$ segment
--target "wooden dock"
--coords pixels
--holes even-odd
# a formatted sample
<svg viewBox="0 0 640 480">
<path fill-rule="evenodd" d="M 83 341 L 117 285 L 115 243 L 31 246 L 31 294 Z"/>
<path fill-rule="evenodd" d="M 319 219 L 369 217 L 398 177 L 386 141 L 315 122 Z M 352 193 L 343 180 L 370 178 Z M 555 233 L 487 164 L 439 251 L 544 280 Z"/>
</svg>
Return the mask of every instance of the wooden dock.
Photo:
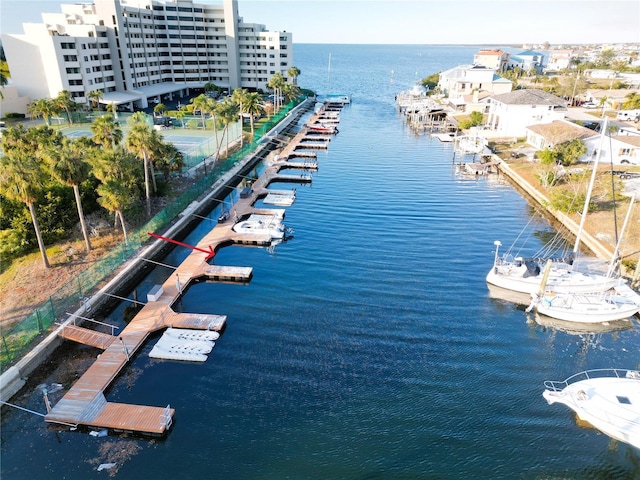
<svg viewBox="0 0 640 480">
<path fill-rule="evenodd" d="M 172 307 L 190 283 L 204 278 L 218 281 L 249 282 L 254 270 L 250 267 L 239 267 L 212 265 L 207 262 L 208 252 L 215 252 L 221 247 L 232 244 L 270 246 L 273 242 L 271 237 L 253 234 L 239 234 L 233 230 L 234 221 L 228 220 L 213 227 L 162 285 L 155 288 L 151 298 L 118 336 L 110 335 L 75 326 L 67 326 L 58 334 L 67 339 L 90 345 L 103 350 L 91 367 L 84 373 L 45 417 L 44 421 L 98 429 L 108 429 L 118 432 L 130 432 L 151 435 L 164 435 L 171 427 L 175 410 L 169 406 L 145 406 L 107 402 L 104 393 L 131 359 L 145 343 L 151 334 L 170 327 L 221 331 L 226 323 L 226 316 L 222 315 L 175 312 Z M 305 183 L 311 182 L 311 173 L 303 172 L 296 175 L 285 175 L 278 173 L 282 166 L 275 164 L 268 168 L 254 183 L 250 193 L 236 202 L 230 211 L 230 217 L 237 220 L 252 215 L 269 215 L 281 221 L 285 215 L 285 209 L 257 209 L 253 207 L 260 195 L 265 195 L 271 182 L 278 181 Z M 316 158 L 316 152 L 295 151 L 301 145 L 305 133 L 301 132 L 293 138 L 280 154 L 280 158 Z M 288 167 L 310 169 L 309 163 L 299 163 Z M 326 148 L 328 141 L 324 141 L 316 148 Z M 317 122 L 318 113 L 308 123 Z M 309 143 L 305 143 L 305 148 L 312 148 Z"/>
<path fill-rule="evenodd" d="M 111 345 L 116 338 L 115 336 L 90 329 L 73 325 L 65 325 L 59 335 L 60 337 L 104 350 Z"/>
</svg>

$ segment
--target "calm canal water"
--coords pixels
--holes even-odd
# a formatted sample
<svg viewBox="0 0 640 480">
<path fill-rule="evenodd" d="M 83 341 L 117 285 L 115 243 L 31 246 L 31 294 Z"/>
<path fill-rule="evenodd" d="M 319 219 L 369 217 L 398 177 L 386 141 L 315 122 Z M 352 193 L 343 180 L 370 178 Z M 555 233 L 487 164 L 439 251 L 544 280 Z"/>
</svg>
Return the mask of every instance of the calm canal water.
<svg viewBox="0 0 640 480">
<path fill-rule="evenodd" d="M 588 368 L 638 368 L 638 321 L 629 330 L 578 335 L 527 323 L 523 307 L 490 297 L 484 278 L 492 264 L 494 239 L 509 245 L 535 213 L 512 187 L 499 179 L 460 179 L 452 168 L 452 148 L 425 135 L 414 135 L 395 110 L 394 94 L 410 88 L 418 78 L 473 60 L 474 47 L 295 45 L 296 65 L 303 71 L 298 83 L 321 92 L 352 94 L 354 103 L 342 110 L 340 132 L 318 157 L 319 168 L 310 187 L 298 186 L 297 202 L 287 209 L 285 221 L 296 233 L 272 252 L 262 248 L 228 247 L 215 256 L 218 264 L 254 267 L 254 278 L 248 286 L 202 283 L 192 286 L 177 307 L 184 311 L 228 315 L 227 329 L 204 365 L 149 360 L 153 339 L 106 395 L 109 401 L 172 406 L 177 412 L 171 433 L 161 441 L 112 436 L 100 438 L 47 426 L 37 417 L 18 411 L 8 412 L 2 422 L 2 479 L 64 478 L 69 479 L 108 478 L 226 479 L 523 478 L 628 479 L 640 477 L 640 452 L 578 424 L 564 406 L 548 406 L 542 396 L 543 380 L 560 380 Z M 66 388 L 91 360 L 79 360 L 97 351 L 75 346 L 66 357 L 60 356 L 42 376 L 42 383 L 61 382 Z M 534 252 L 552 231 L 545 220 L 535 219 L 529 247 Z M 171 273 L 159 267 L 137 288 L 140 297 Z M 20 404 L 44 412 L 42 398 L 35 389 L 19 396 Z M 194 245 L 214 224 L 206 220 L 185 241 Z M 189 253 L 179 248 L 164 259 L 166 264 L 176 265 Z M 117 462 L 117 470 L 97 472 L 95 467 L 104 462 Z M 111 314 L 109 321 L 122 325 L 123 305 Z"/>
</svg>

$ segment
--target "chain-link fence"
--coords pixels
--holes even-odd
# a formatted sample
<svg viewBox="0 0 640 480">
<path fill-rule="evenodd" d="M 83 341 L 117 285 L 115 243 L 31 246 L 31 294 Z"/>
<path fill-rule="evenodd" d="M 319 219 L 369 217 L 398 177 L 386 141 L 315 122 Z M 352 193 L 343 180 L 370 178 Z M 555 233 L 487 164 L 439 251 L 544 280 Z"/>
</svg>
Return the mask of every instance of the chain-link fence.
<svg viewBox="0 0 640 480">
<path fill-rule="evenodd" d="M 245 145 L 238 151 L 223 161 L 218 162 L 186 192 L 176 199 L 146 223 L 129 235 L 128 244 L 122 243 L 116 246 L 111 252 L 82 272 L 73 280 L 56 290 L 44 304 L 37 308 L 16 326 L 9 331 L 2 334 L 2 344 L 0 348 L 0 372 L 4 372 L 13 362 L 24 354 L 38 337 L 48 331 L 55 322 L 64 318 L 67 312 L 74 312 L 88 301 L 88 297 L 100 283 L 113 274 L 116 269 L 135 254 L 143 244 L 149 240 L 148 232 L 158 231 L 168 224 L 192 202 L 200 196 L 239 161 L 257 148 L 262 137 L 284 118 L 299 102 L 291 102 L 278 113 L 256 129 L 255 140 Z M 195 156 L 201 160 L 216 153 L 218 147 L 207 137 L 205 145 Z"/>
</svg>

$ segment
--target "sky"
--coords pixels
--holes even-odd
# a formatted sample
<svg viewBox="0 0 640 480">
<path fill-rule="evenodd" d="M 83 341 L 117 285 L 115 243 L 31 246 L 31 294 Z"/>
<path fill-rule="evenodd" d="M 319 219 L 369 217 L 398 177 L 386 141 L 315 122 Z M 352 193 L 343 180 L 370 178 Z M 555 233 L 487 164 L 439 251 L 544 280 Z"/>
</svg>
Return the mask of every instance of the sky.
<svg viewBox="0 0 640 480">
<path fill-rule="evenodd" d="M 419 44 L 543 44 L 581 44 L 640 43 L 640 0 L 238 0 L 239 11 L 245 22 L 265 24 L 268 30 L 293 32 L 293 43 Z M 26 22 L 41 23 L 40 12 L 60 13 L 60 3 L 77 3 L 78 0 L 0 0 L 0 33 L 23 33 L 21 23 Z M 193 3 L 221 4 L 222 0 L 197 0 Z"/>
</svg>

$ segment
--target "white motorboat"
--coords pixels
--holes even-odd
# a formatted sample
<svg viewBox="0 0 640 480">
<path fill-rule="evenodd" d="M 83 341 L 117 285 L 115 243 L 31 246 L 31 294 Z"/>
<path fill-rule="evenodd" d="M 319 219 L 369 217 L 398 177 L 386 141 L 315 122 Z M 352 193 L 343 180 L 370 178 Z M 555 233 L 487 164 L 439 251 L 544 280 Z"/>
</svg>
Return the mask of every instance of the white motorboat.
<svg viewBox="0 0 640 480">
<path fill-rule="evenodd" d="M 236 223 L 233 227 L 234 231 L 241 234 L 251 235 L 268 236 L 272 239 L 283 239 L 287 230 L 280 219 L 275 216 L 253 214 L 246 220 Z"/>
<path fill-rule="evenodd" d="M 544 381 L 545 390 L 542 394 L 549 404 L 562 403 L 574 411 L 580 419 L 588 423 L 610 437 L 640 449 L 640 372 L 635 370 L 616 369 L 587 370 L 572 376 L 562 382 L 552 381 Z"/>
</svg>

